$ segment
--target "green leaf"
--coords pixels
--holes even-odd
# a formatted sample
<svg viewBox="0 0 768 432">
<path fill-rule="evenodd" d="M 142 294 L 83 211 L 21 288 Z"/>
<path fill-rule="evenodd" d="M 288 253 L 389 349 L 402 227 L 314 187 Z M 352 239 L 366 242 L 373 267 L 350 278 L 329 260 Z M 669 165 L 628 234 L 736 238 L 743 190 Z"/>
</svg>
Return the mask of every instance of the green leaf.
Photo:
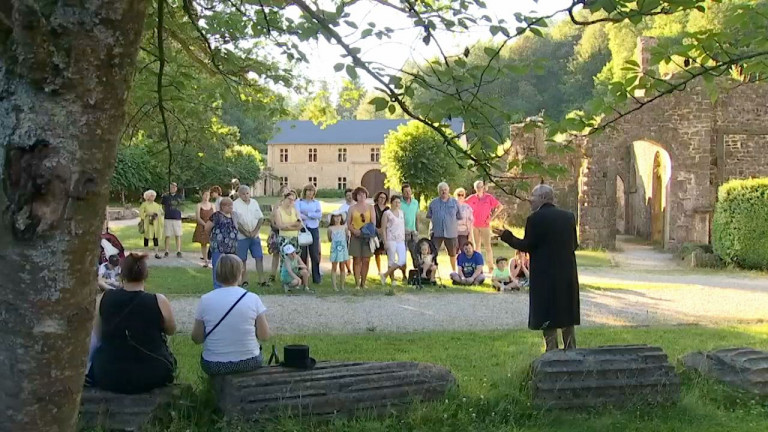
<svg viewBox="0 0 768 432">
<path fill-rule="evenodd" d="M 359 77 L 357 72 L 354 66 L 350 64 L 348 64 L 345 69 L 347 74 L 352 80 L 356 80 Z"/>
<path fill-rule="evenodd" d="M 388 112 L 391 114 L 395 114 L 395 113 L 397 109 L 396 105 L 392 104 L 391 104 L 389 105 L 388 106 Z"/>
<path fill-rule="evenodd" d="M 345 68 L 345 65 L 342 63 L 338 63 L 333 66 L 335 72 L 339 72 Z"/>
<path fill-rule="evenodd" d="M 383 97 L 375 97 L 369 101 L 369 104 L 373 105 L 375 107 L 375 111 L 382 111 L 386 109 L 390 103 L 388 99 Z"/>
<path fill-rule="evenodd" d="M 496 55 L 498 51 L 496 49 L 492 47 L 484 47 L 483 50 L 486 56 L 491 57 L 497 56 Z"/>
</svg>

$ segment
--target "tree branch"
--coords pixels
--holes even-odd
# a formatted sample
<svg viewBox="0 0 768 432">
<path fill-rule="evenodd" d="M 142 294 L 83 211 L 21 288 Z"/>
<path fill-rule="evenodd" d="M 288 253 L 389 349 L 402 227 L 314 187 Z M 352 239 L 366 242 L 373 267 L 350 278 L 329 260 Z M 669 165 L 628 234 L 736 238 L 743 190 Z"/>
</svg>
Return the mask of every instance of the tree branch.
<svg viewBox="0 0 768 432">
<path fill-rule="evenodd" d="M 172 180 L 172 175 L 173 153 L 168 125 L 166 117 L 166 110 L 163 98 L 163 92 L 164 86 L 163 84 L 164 72 L 166 61 L 164 47 L 164 16 L 165 0 L 157 0 L 157 25 L 156 29 L 157 37 L 158 59 L 159 62 L 156 91 L 158 99 L 158 105 L 168 152 L 168 177 L 169 187 Z"/>
</svg>

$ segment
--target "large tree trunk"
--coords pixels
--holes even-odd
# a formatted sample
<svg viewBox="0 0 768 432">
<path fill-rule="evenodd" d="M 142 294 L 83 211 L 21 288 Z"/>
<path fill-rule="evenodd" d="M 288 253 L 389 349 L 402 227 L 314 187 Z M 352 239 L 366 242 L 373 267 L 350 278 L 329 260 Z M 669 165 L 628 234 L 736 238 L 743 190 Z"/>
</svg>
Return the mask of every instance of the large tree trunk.
<svg viewBox="0 0 768 432">
<path fill-rule="evenodd" d="M 124 108 L 144 20 L 146 0 L 0 0 L 0 200 L 0 410 L 0 431 L 67 431 L 75 428 L 96 293 L 96 268 L 99 234 L 102 227 L 110 177 L 114 167 L 118 137 L 124 121 Z"/>
</svg>

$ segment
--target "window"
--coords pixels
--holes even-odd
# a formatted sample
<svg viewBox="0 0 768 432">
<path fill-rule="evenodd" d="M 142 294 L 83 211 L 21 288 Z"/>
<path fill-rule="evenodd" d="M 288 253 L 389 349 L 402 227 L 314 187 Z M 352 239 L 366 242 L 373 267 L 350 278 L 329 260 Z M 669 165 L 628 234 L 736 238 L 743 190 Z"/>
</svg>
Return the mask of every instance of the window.
<svg viewBox="0 0 768 432">
<path fill-rule="evenodd" d="M 284 187 L 282 186 L 288 187 L 288 178 L 286 177 L 279 177 L 280 187 Z"/>
<path fill-rule="evenodd" d="M 338 149 L 338 162 L 347 162 L 347 149 L 345 148 L 342 148 Z"/>
<path fill-rule="evenodd" d="M 314 186 L 316 189 L 317 187 L 317 177 L 315 176 L 308 178 L 308 182 Z"/>
<path fill-rule="evenodd" d="M 280 149 L 279 152 L 279 161 L 282 163 L 287 163 L 288 161 L 288 149 Z"/>
<path fill-rule="evenodd" d="M 317 148 L 310 148 L 308 151 L 308 161 L 311 162 L 317 162 Z"/>
<path fill-rule="evenodd" d="M 347 187 L 347 178 L 345 177 L 338 177 L 337 184 L 337 189 L 340 190 L 345 190 Z"/>
<path fill-rule="evenodd" d="M 370 158 L 371 162 L 379 162 L 380 160 L 380 149 L 378 148 L 372 148 L 371 151 Z"/>
</svg>

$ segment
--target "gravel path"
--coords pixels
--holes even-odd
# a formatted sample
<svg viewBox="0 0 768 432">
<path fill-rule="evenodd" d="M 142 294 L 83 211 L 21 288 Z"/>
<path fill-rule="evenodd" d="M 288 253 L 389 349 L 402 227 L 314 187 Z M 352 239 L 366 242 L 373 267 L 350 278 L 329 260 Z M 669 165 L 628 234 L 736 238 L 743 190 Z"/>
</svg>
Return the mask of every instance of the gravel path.
<svg viewBox="0 0 768 432">
<path fill-rule="evenodd" d="M 528 297 L 523 293 L 488 294 L 414 294 L 362 297 L 345 296 L 327 297 L 266 295 L 261 298 L 269 310 L 270 325 L 277 333 L 304 333 L 325 332 L 346 333 L 372 331 L 454 330 L 520 328 L 527 325 Z M 718 324 L 761 321 L 768 318 L 768 281 L 762 280 L 759 287 L 747 288 L 720 287 L 700 285 L 645 289 L 617 290 L 583 290 L 581 294 L 582 325 L 603 325 L 628 326 L 662 324 Z M 197 298 L 173 298 L 172 303 L 181 330 L 190 331 Z"/>
</svg>

